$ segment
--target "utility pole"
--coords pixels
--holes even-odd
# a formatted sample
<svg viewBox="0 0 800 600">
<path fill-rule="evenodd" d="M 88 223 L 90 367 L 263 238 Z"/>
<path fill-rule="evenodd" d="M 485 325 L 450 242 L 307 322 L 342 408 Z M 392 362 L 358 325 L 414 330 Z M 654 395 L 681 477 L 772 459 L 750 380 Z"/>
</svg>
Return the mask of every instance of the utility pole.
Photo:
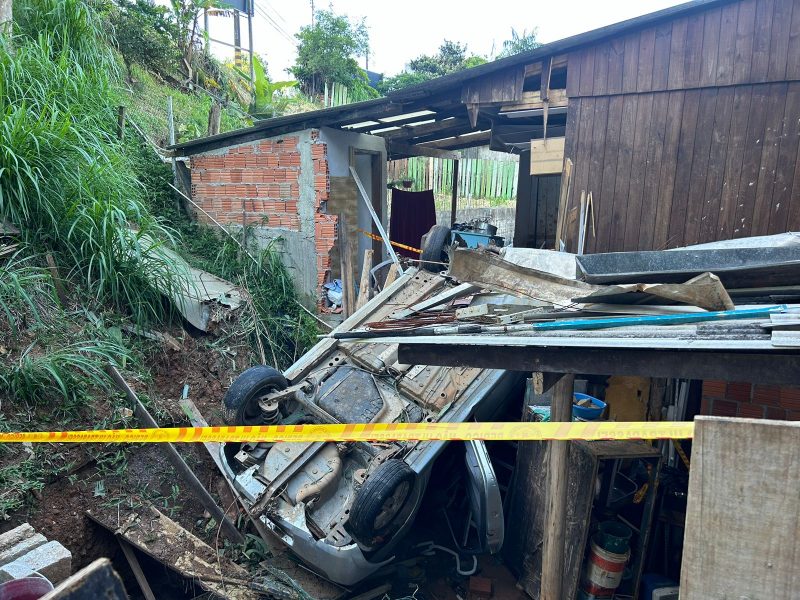
<svg viewBox="0 0 800 600">
<path fill-rule="evenodd" d="M 206 54 L 208 54 L 210 49 L 209 32 L 209 22 L 208 9 L 204 8 L 203 12 L 204 26 L 204 49 Z"/>
<path fill-rule="evenodd" d="M 311 10 L 311 26 L 313 27 L 315 23 L 315 4 L 314 0 L 310 0 Z"/>
<path fill-rule="evenodd" d="M 254 61 L 253 29 L 253 24 L 252 24 L 254 13 L 254 6 L 255 0 L 248 0 L 247 4 L 248 12 L 247 14 L 248 20 L 249 50 L 250 54 L 250 70 L 251 88 L 255 99 L 255 84 Z"/>
<path fill-rule="evenodd" d="M 234 42 L 235 52 L 234 61 L 237 69 L 242 69 L 241 37 L 240 24 L 240 16 L 238 10 L 234 10 L 233 20 L 234 26 Z"/>
</svg>

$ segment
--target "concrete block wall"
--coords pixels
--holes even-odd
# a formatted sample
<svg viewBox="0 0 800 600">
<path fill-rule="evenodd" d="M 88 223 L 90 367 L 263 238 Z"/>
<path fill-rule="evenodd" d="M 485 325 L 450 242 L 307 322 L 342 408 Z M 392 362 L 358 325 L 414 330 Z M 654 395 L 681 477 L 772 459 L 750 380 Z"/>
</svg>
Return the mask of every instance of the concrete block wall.
<svg viewBox="0 0 800 600">
<path fill-rule="evenodd" d="M 800 388 L 761 385 L 741 382 L 709 381 L 704 381 L 702 391 L 701 414 L 706 415 L 800 421 Z"/>
</svg>

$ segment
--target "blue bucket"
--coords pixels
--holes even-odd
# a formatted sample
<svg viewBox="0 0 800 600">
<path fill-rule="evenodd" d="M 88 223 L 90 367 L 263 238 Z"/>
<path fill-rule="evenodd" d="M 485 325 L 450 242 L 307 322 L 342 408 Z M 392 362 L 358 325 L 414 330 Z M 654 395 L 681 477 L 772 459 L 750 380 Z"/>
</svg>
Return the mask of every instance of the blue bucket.
<svg viewBox="0 0 800 600">
<path fill-rule="evenodd" d="M 606 407 L 606 403 L 592 396 L 581 393 L 574 393 L 574 401 L 590 400 L 593 406 L 591 407 L 578 406 L 573 402 L 572 411 L 573 418 L 578 418 L 582 420 L 589 421 L 598 419 L 602 414 Z"/>
</svg>

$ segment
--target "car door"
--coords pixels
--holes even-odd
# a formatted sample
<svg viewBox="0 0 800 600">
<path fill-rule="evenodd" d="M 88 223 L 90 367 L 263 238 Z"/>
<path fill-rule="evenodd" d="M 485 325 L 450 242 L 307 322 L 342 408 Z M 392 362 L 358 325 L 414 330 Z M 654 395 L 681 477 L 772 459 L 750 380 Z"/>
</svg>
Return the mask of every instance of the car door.
<svg viewBox="0 0 800 600">
<path fill-rule="evenodd" d="M 481 552 L 497 553 L 502 547 L 504 538 L 504 522 L 503 507 L 500 489 L 485 443 L 481 440 L 468 440 L 466 444 L 465 458 L 467 470 L 467 487 L 470 505 L 471 519 L 477 530 L 480 548 L 475 549 Z"/>
</svg>

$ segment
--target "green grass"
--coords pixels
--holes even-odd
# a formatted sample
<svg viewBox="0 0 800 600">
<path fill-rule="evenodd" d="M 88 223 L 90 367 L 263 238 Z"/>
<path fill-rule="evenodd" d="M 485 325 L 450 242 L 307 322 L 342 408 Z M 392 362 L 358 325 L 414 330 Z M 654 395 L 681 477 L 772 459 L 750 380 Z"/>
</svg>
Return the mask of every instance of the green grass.
<svg viewBox="0 0 800 600">
<path fill-rule="evenodd" d="M 207 132 L 209 111 L 213 103 L 212 97 L 200 90 L 195 93 L 189 93 L 174 88 L 139 66 L 132 65 L 132 81 L 123 86 L 123 92 L 119 98 L 119 103 L 125 105 L 131 118 L 144 132 L 152 142 L 161 147 L 168 146 L 169 134 L 167 112 L 168 97 L 172 96 L 175 125 L 176 142 L 180 142 L 205 136 Z M 222 108 L 220 130 L 224 132 L 249 126 L 252 122 L 242 111 L 232 107 Z"/>
</svg>

